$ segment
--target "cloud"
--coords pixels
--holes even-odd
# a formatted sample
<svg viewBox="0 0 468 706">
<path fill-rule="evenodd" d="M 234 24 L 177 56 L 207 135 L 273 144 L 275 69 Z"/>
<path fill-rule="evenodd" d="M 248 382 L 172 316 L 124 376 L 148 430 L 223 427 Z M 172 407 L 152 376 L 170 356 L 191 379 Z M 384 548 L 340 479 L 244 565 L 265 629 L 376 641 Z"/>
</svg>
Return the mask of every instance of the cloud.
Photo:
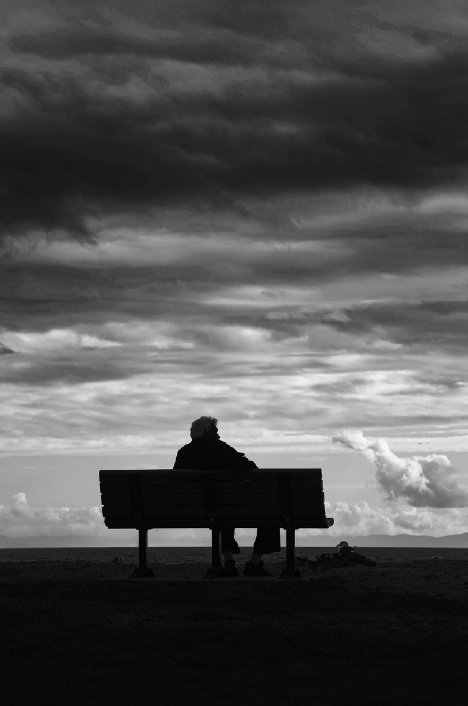
<svg viewBox="0 0 468 706">
<path fill-rule="evenodd" d="M 0 355 L 4 355 L 13 354 L 15 351 L 1 343 L 0 344 Z"/>
<path fill-rule="evenodd" d="M 366 438 L 362 432 L 357 430 L 346 430 L 334 435 L 332 441 L 343 446 L 360 452 L 375 466 L 377 483 L 389 500 L 405 499 L 409 505 L 416 507 L 451 508 L 468 506 L 468 491 L 460 486 L 450 477 L 455 471 L 449 459 L 444 455 L 433 454 L 426 456 L 415 456 L 408 458 L 400 458 L 391 451 L 385 439 L 380 438 L 375 441 Z"/>
<path fill-rule="evenodd" d="M 442 350 L 455 353 L 465 351 L 467 342 L 468 302 L 465 298 L 427 301 L 401 301 L 399 297 L 393 297 L 384 301 L 358 302 L 349 306 L 342 306 L 339 317 L 326 310 L 316 312 L 311 318 L 339 332 L 362 337 L 368 336 L 415 350 L 422 349 L 437 351 Z"/>
<path fill-rule="evenodd" d="M 373 350 L 395 347 L 416 353 L 430 350 L 457 354 L 466 348 L 468 306 L 463 290 L 467 278 L 464 268 L 431 274 L 431 278 L 417 270 L 403 280 L 397 277 L 387 279 L 373 272 L 385 269 L 386 253 L 393 243 L 390 235 L 379 259 L 373 245 L 370 252 L 357 243 L 347 249 L 332 248 L 327 241 L 293 242 L 241 233 L 241 223 L 237 222 L 231 233 L 189 235 L 163 230 L 132 233 L 124 229 L 103 235 L 98 248 L 86 248 L 63 241 L 39 247 L 2 265 L 0 293 L 4 302 L 3 326 L 15 330 L 19 322 L 28 329 L 37 331 L 60 327 L 60 319 L 68 326 L 90 325 L 106 320 L 128 322 L 135 318 L 148 321 L 179 321 L 187 331 L 189 319 L 212 326 L 243 326 L 271 333 L 275 340 L 309 338 L 309 346 L 332 349 Z M 394 267 L 403 270 L 417 264 L 416 250 L 412 259 L 406 250 Z M 453 248 L 452 261 L 462 264 L 463 256 Z"/>
<path fill-rule="evenodd" d="M 405 533 L 417 535 L 424 534 L 432 536 L 441 536 L 467 532 L 466 511 L 455 508 L 425 508 L 409 506 L 403 499 L 389 507 L 373 507 L 364 501 L 352 504 L 346 502 L 326 503 L 326 516 L 335 518 L 335 525 L 327 531 L 327 535 L 342 539 L 346 538 L 346 534 L 357 535 L 379 534 L 390 535 Z M 300 532 L 302 536 L 320 534 L 317 532 L 304 530 Z"/>
<path fill-rule="evenodd" d="M 41 535 L 51 537 L 63 535 L 94 536 L 104 533 L 105 528 L 100 507 L 80 508 L 31 508 L 24 492 L 19 492 L 11 497 L 10 505 L 0 505 L 0 534 L 15 538 Z"/>
<path fill-rule="evenodd" d="M 112 439 L 112 428 L 148 432 L 146 410 L 148 395 L 157 400 L 166 424 L 176 426 L 182 412 L 200 405 L 204 395 L 232 420 L 247 408 L 274 428 L 284 424 L 306 433 L 312 419 L 324 436 L 353 422 L 367 429 L 398 427 L 415 438 L 421 426 L 462 435 L 466 420 L 466 283 L 468 202 L 464 184 L 468 153 L 464 136 L 468 113 L 465 34 L 462 21 L 443 26 L 421 17 L 425 32 L 414 31 L 418 21 L 402 3 L 391 23 L 379 13 L 379 3 L 342 4 L 336 13 L 327 2 L 255 3 L 134 3 L 122 9 L 89 3 L 53 14 L 46 2 L 36 14 L 24 13 L 10 0 L 13 19 L 0 43 L 5 59 L 0 73 L 2 109 L 0 121 L 0 233 L 7 256 L 0 273 L 1 341 L 18 355 L 2 355 L 5 427 L 24 444 L 55 432 L 61 444 Z M 185 404 L 166 412 L 178 396 Z"/>
<path fill-rule="evenodd" d="M 375 14 L 362 11 L 356 27 L 330 21 L 330 13 L 311 12 L 303 3 L 267 8 L 222 9 L 208 2 L 197 14 L 188 3 L 175 13 L 160 10 L 161 28 L 155 18 L 151 38 L 103 25 L 93 28 L 77 21 L 48 34 L 11 35 L 9 60 L 0 75 L 6 110 L 0 124 L 2 163 L 0 202 L 4 232 L 16 235 L 27 230 L 66 231 L 77 239 L 93 241 L 92 217 L 112 212 L 143 211 L 169 204 L 214 210 L 291 194 L 312 194 L 361 188 L 384 188 L 409 195 L 444 184 L 450 186 L 463 178 L 468 155 L 463 137 L 468 116 L 466 52 L 438 44 L 439 34 L 430 32 L 421 44 L 410 30 L 386 33 L 386 54 L 379 53 L 379 41 L 370 42 L 368 19 L 378 24 Z M 117 55 L 126 58 L 122 69 L 128 80 L 112 82 L 108 63 Z M 39 72 L 24 51 L 47 57 L 48 61 Z M 140 12 L 132 7 L 126 19 L 129 26 Z M 434 44 L 434 52 L 420 53 Z"/>
<path fill-rule="evenodd" d="M 151 57 L 197 64 L 236 65 L 242 66 L 262 62 L 262 45 L 251 36 L 243 37 L 227 29 L 219 30 L 215 33 L 202 29 L 190 36 L 173 31 L 163 31 L 155 32 L 153 38 L 145 38 L 107 30 L 99 30 L 88 27 L 74 27 L 48 33 L 29 35 L 17 35 L 10 40 L 9 47 L 13 52 L 38 55 L 46 58 L 61 59 L 77 57 L 84 55 L 126 55 Z"/>
</svg>

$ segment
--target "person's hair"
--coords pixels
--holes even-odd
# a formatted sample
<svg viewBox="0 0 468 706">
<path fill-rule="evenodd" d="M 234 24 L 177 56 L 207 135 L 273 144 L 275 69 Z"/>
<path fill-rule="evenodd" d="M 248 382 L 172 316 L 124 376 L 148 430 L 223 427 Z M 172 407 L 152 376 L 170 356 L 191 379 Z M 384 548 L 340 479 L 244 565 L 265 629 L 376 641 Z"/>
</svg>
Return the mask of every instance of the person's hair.
<svg viewBox="0 0 468 706">
<path fill-rule="evenodd" d="M 218 420 L 216 418 L 208 416 L 202 416 L 192 422 L 190 433 L 191 439 L 203 437 L 211 432 L 217 425 Z"/>
</svg>

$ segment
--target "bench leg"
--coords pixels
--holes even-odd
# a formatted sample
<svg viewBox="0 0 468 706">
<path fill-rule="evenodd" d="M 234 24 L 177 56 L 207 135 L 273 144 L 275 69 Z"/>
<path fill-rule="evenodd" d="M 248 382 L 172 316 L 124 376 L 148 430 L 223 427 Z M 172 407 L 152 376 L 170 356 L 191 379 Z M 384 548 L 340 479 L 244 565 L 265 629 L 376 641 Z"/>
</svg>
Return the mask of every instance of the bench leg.
<svg viewBox="0 0 468 706">
<path fill-rule="evenodd" d="M 205 578 L 217 578 L 222 567 L 221 546 L 221 532 L 219 527 L 213 527 L 211 531 L 212 531 L 212 565 L 210 569 L 209 568 L 204 577 Z"/>
<path fill-rule="evenodd" d="M 147 557 L 148 535 L 148 529 L 140 527 L 138 531 L 139 535 L 139 564 L 138 568 L 134 570 L 130 578 L 141 578 L 154 577 L 155 575 L 153 571 L 147 567 Z"/>
<path fill-rule="evenodd" d="M 295 527 L 286 527 L 286 569 L 283 570 L 280 576 L 280 579 L 301 578 L 299 570 L 294 568 L 295 560 Z"/>
</svg>

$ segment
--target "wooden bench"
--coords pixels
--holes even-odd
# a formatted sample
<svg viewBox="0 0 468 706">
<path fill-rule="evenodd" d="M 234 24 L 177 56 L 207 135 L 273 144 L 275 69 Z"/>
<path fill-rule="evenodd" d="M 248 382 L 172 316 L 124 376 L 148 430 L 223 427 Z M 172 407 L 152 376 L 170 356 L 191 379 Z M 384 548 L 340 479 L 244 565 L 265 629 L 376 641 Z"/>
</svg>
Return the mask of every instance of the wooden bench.
<svg viewBox="0 0 468 706">
<path fill-rule="evenodd" d="M 136 528 L 139 533 L 139 566 L 131 577 L 155 576 L 147 566 L 148 530 L 154 528 L 208 528 L 212 530 L 212 566 L 203 578 L 217 578 L 222 565 L 220 529 L 224 527 L 248 528 L 267 527 L 279 527 L 286 530 L 286 567 L 279 578 L 300 578 L 299 570 L 295 569 L 295 530 L 301 528 L 330 528 L 335 520 L 326 517 L 321 469 L 254 469 L 248 472 L 183 470 L 176 469 L 146 470 L 101 470 L 99 476 L 104 521 L 107 528 Z"/>
</svg>

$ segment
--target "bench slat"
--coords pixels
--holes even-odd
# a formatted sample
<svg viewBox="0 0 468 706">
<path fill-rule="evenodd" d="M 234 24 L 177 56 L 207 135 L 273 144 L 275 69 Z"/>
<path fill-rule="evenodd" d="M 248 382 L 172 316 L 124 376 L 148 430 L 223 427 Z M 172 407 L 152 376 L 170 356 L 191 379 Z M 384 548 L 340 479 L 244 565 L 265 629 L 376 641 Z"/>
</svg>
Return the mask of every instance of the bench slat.
<svg viewBox="0 0 468 706">
<path fill-rule="evenodd" d="M 149 518 L 148 525 L 148 529 L 181 528 L 191 528 L 208 529 L 206 523 L 198 518 L 191 518 L 178 518 L 174 520 L 166 520 L 162 523 L 159 518 Z M 255 522 L 248 518 L 245 520 L 239 520 L 234 524 L 232 521 L 226 520 L 218 522 L 220 527 L 230 527 L 254 529 L 258 527 L 282 527 L 281 521 L 276 518 L 259 518 Z M 295 526 L 299 528 L 328 529 L 328 524 L 325 517 L 305 517 L 295 519 Z M 134 520 L 127 518 L 111 518 L 106 522 L 106 526 L 110 529 L 137 529 Z"/>
<path fill-rule="evenodd" d="M 154 482 L 142 481 L 142 491 L 144 495 L 161 493 L 195 495 L 200 494 L 203 488 L 202 481 L 181 483 Z M 241 488 L 248 487 L 248 492 L 254 494 L 264 494 L 270 492 L 277 492 L 277 479 L 270 481 L 264 481 L 252 483 L 245 483 L 241 482 Z M 100 483 L 101 494 L 123 494 L 128 493 L 128 482 L 120 483 Z M 217 483 L 217 489 L 222 489 L 228 492 L 239 492 L 239 483 L 235 483 L 225 484 Z"/>
<path fill-rule="evenodd" d="M 322 483 L 315 480 L 302 480 L 298 481 L 293 479 L 292 484 L 293 492 L 304 493 L 302 492 L 313 493 L 323 493 L 323 488 Z M 277 479 L 270 481 L 258 481 L 250 483 L 247 481 L 245 485 L 248 485 L 248 489 L 249 493 L 260 494 L 266 492 L 277 492 Z M 218 492 L 224 491 L 233 493 L 238 492 L 239 482 L 226 481 L 221 483 L 217 478 L 216 486 Z M 243 489 L 244 488 L 244 482 L 241 481 Z"/>
<path fill-rule="evenodd" d="M 272 507 L 279 512 L 279 500 L 276 492 L 260 496 L 252 496 L 240 494 L 217 494 L 217 504 L 218 508 L 227 507 Z M 168 508 L 179 507 L 189 508 L 194 507 L 205 507 L 203 495 L 194 496 L 153 494 L 144 496 L 143 502 L 145 514 L 149 514 L 153 508 L 163 506 Z M 293 499 L 293 508 L 296 513 L 303 509 L 308 512 L 324 507 L 324 495 L 320 494 L 305 494 Z M 121 494 L 103 497 L 103 505 L 106 511 L 112 508 L 119 508 L 131 510 L 131 501 L 128 495 Z"/>
<path fill-rule="evenodd" d="M 220 468 L 213 471 L 202 471 L 194 469 L 104 469 L 99 471 L 100 477 L 110 480 L 117 480 L 127 474 L 140 474 L 143 476 L 149 476 L 153 474 L 160 476 L 167 474 L 172 477 L 177 476 L 187 476 L 191 474 L 204 473 L 219 473 L 248 475 L 253 474 L 257 475 L 286 472 L 289 474 L 297 474 L 300 476 L 305 474 L 312 477 L 322 478 L 322 473 L 321 469 L 302 468 L 269 468 L 253 469 L 247 472 L 241 471 L 234 471 Z"/>
<path fill-rule="evenodd" d="M 111 489 L 123 488 L 127 489 L 129 478 L 135 474 L 140 477 L 142 489 L 150 492 L 154 485 L 158 486 L 168 484 L 176 486 L 182 485 L 187 488 L 194 487 L 201 481 L 201 471 L 181 472 L 177 470 L 165 471 L 122 471 L 100 471 L 100 482 L 101 486 Z M 215 475 L 216 483 L 218 487 L 222 486 L 228 488 L 239 483 L 247 483 L 254 489 L 257 485 L 261 486 L 266 483 L 276 483 L 281 469 L 265 473 L 261 468 L 245 474 L 239 474 L 224 471 L 216 472 L 209 472 Z M 300 487 L 304 486 L 304 490 L 310 486 L 309 492 L 320 492 L 323 488 L 321 475 L 307 469 L 301 469 L 287 474 L 294 486 Z"/>
<path fill-rule="evenodd" d="M 165 469 L 158 470 L 154 469 L 147 469 L 123 470 L 119 469 L 117 470 L 101 470 L 99 474 L 100 480 L 106 482 L 119 482 L 131 475 L 139 475 L 145 481 L 152 476 L 162 480 L 173 481 L 176 479 L 180 482 L 190 481 L 200 473 L 200 471 L 191 470 Z"/>
<path fill-rule="evenodd" d="M 149 482 L 147 481 L 142 483 L 142 491 L 145 495 L 161 493 L 174 494 L 199 495 L 202 487 L 200 482 L 181 483 L 155 482 Z M 248 494 L 260 495 L 273 492 L 277 492 L 277 479 L 273 481 L 260 481 L 254 482 L 242 481 L 221 483 L 217 481 L 216 486 L 218 492 L 225 492 L 234 493 L 239 492 L 239 483 L 242 488 L 248 485 Z M 292 484 L 293 492 L 298 494 L 307 493 L 323 493 L 323 488 L 322 484 L 315 481 L 294 481 L 293 479 Z M 101 495 L 128 494 L 128 481 L 118 482 L 106 482 L 100 482 Z"/>
<path fill-rule="evenodd" d="M 175 494 L 169 495 L 159 494 L 144 495 L 143 503 L 145 508 L 155 504 L 159 505 L 164 504 L 171 506 L 180 506 L 189 507 L 204 506 L 204 497 L 202 493 L 195 495 Z M 131 501 L 128 494 L 117 494 L 109 495 L 103 494 L 103 505 L 106 507 L 111 507 L 126 506 L 130 507 Z"/>
<path fill-rule="evenodd" d="M 279 508 L 273 506 L 269 507 L 227 507 L 218 507 L 218 519 L 243 519 L 250 518 L 255 525 L 257 519 L 272 517 L 276 517 L 278 521 L 282 520 Z M 192 517 L 205 518 L 205 509 L 201 507 L 191 507 L 188 512 L 186 507 L 169 507 L 162 505 L 160 506 L 153 506 L 144 512 L 144 519 L 146 523 L 149 517 L 153 517 L 173 519 L 181 517 L 186 517 L 188 513 Z M 104 506 L 103 513 L 105 519 L 121 517 L 132 517 L 131 510 L 123 506 L 115 507 L 110 507 Z M 301 508 L 301 515 L 317 516 L 319 508 Z M 322 511 L 320 515 L 325 514 Z"/>
</svg>

